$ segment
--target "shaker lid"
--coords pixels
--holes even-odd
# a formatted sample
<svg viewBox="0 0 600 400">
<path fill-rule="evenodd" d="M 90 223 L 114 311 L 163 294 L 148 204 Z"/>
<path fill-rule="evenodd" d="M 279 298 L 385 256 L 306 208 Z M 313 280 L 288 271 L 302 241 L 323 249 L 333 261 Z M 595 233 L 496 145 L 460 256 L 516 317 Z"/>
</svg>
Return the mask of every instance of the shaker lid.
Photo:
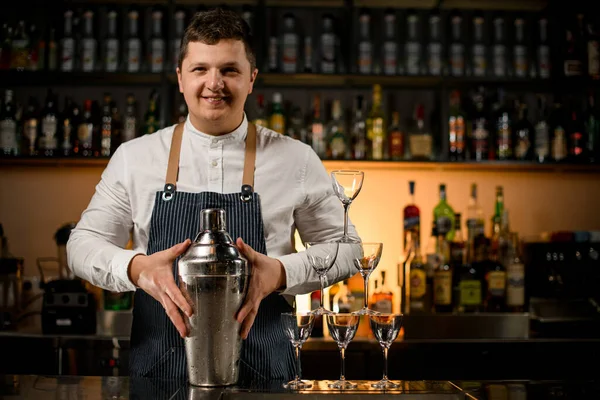
<svg viewBox="0 0 600 400">
<path fill-rule="evenodd" d="M 200 225 L 200 231 L 226 231 L 225 210 L 217 208 L 213 208 L 211 209 L 205 209 L 201 210 Z"/>
</svg>

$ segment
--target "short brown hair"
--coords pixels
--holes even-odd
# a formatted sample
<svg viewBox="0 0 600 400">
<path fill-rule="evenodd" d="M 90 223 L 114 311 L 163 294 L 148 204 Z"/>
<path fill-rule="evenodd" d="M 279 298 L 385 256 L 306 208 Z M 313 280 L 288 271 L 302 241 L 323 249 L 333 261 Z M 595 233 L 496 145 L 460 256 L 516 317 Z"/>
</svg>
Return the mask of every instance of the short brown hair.
<svg viewBox="0 0 600 400">
<path fill-rule="evenodd" d="M 250 28 L 244 19 L 234 11 L 220 8 L 216 8 L 210 10 L 196 13 L 186 29 L 181 43 L 178 64 L 181 69 L 183 60 L 187 54 L 188 46 L 189 42 L 201 42 L 209 45 L 213 45 L 224 39 L 229 39 L 240 40 L 243 42 L 247 58 L 251 66 L 251 70 L 254 70 L 256 66 L 256 60 L 253 48 L 253 38 L 250 32 Z"/>
</svg>

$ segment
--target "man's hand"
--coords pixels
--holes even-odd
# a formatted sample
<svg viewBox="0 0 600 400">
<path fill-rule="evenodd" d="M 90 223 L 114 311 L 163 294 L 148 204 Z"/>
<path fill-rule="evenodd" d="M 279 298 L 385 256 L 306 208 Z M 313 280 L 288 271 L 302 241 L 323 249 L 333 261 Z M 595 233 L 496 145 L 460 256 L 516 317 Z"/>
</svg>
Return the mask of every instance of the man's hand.
<svg viewBox="0 0 600 400">
<path fill-rule="evenodd" d="M 153 254 L 149 256 L 141 255 L 136 255 L 132 260 L 130 264 L 129 274 L 132 282 L 162 304 L 167 314 L 183 339 L 188 334 L 186 326 L 179 310 L 183 311 L 189 318 L 192 314 L 193 308 L 184 297 L 175 282 L 172 270 L 174 260 L 186 251 L 191 243 L 190 239 L 187 240 L 168 249 Z"/>
<path fill-rule="evenodd" d="M 252 275 L 245 301 L 235 317 L 238 322 L 242 324 L 240 334 L 243 339 L 246 339 L 256 317 L 261 301 L 267 296 L 276 290 L 284 286 L 286 281 L 285 271 L 280 261 L 257 252 L 248 245 L 244 243 L 242 239 L 238 238 L 236 242 L 238 248 L 247 259 L 252 266 Z"/>
</svg>

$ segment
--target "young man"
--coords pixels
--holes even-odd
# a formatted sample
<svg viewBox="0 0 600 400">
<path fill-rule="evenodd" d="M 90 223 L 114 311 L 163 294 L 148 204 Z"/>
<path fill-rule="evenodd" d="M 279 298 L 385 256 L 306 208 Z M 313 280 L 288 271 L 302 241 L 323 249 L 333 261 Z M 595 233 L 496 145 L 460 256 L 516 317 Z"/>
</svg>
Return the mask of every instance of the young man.
<svg viewBox="0 0 600 400">
<path fill-rule="evenodd" d="M 190 112 L 184 124 L 169 127 L 122 144 L 111 158 L 93 197 L 68 242 L 69 264 L 77 275 L 97 286 L 113 291 L 135 291 L 131 343 L 130 376 L 177 378 L 187 376 L 183 338 L 187 333 L 181 313 L 191 314 L 192 310 L 175 283 L 176 258 L 184 253 L 197 233 L 200 209 L 221 208 L 226 209 L 228 230 L 237 240 L 237 245 L 254 267 L 246 300 L 235 317 L 241 323 L 242 347 L 241 374 L 252 379 L 286 380 L 292 378 L 294 367 L 292 347 L 284 335 L 279 314 L 292 309 L 283 296 L 305 293 L 318 289 L 318 278 L 309 263 L 305 252 L 295 253 L 293 245 L 294 228 L 305 241 L 327 241 L 340 239 L 343 229 L 343 209 L 333 193 L 331 181 L 320 160 L 309 146 L 265 128 L 250 125 L 243 110 L 246 99 L 251 92 L 258 73 L 248 25 L 234 12 L 218 9 L 196 14 L 183 37 L 177 72 L 179 87 Z M 350 277 L 355 273 L 349 249 L 342 245 L 338 260 L 328 275 L 328 284 Z M 255 165 L 245 174 L 246 149 L 256 149 Z M 134 250 L 123 250 L 132 230 Z M 251 177 L 242 189 L 242 175 Z M 351 224 L 349 233 L 357 239 L 356 231 Z"/>
</svg>

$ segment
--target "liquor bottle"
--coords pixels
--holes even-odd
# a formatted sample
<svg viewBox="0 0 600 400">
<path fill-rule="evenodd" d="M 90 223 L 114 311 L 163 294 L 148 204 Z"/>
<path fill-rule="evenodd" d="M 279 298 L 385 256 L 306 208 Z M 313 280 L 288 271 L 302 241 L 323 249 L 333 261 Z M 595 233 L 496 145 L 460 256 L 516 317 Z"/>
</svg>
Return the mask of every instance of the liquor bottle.
<svg viewBox="0 0 600 400">
<path fill-rule="evenodd" d="M 500 106 L 496 113 L 496 155 L 498 160 L 509 160 L 513 158 L 512 135 L 512 128 L 513 122 L 511 116 L 511 111 L 506 103 L 504 92 L 502 89 L 498 89 L 498 102 Z"/>
<path fill-rule="evenodd" d="M 439 184 L 439 195 L 440 199 L 433 211 L 433 220 L 437 226 L 438 234 L 445 235 L 447 241 L 451 241 L 454 239 L 455 229 L 454 227 L 455 213 L 451 206 L 447 202 L 446 184 Z"/>
<path fill-rule="evenodd" d="M 82 118 L 77 128 L 76 142 L 74 146 L 74 150 L 77 156 L 88 157 L 93 157 L 93 133 L 95 129 L 93 116 L 92 113 L 92 100 L 86 99 L 84 102 L 84 108 Z"/>
<path fill-rule="evenodd" d="M 499 236 L 502 224 L 502 220 L 504 211 L 504 201 L 503 186 L 498 185 L 496 188 L 494 211 L 491 220 L 491 230 L 490 237 L 493 240 Z"/>
<path fill-rule="evenodd" d="M 320 73 L 332 74 L 337 72 L 337 59 L 336 55 L 337 51 L 337 37 L 334 31 L 333 21 L 333 16 L 328 14 L 327 14 L 322 17 L 323 30 L 320 37 Z"/>
<path fill-rule="evenodd" d="M 517 232 L 511 233 L 512 241 L 511 251 L 512 255 L 510 262 L 506 269 L 507 276 L 506 297 L 506 303 L 508 311 L 513 312 L 524 312 L 525 298 L 525 268 L 520 253 L 520 244 Z"/>
<path fill-rule="evenodd" d="M 120 49 L 119 40 L 117 37 L 117 19 L 118 15 L 116 11 L 112 10 L 107 13 L 108 20 L 107 35 L 104 41 L 104 70 L 107 72 L 115 72 L 119 70 L 120 66 Z"/>
<path fill-rule="evenodd" d="M 551 139 L 550 146 L 550 156 L 553 161 L 558 162 L 563 161 L 567 156 L 567 142 L 566 133 L 567 123 L 564 110 L 560 99 L 556 97 L 554 104 L 554 108 L 549 118 L 550 124 L 550 135 Z"/>
<path fill-rule="evenodd" d="M 351 154 L 350 158 L 354 160 L 366 160 L 368 149 L 370 149 L 370 143 L 367 134 L 366 122 L 364 110 L 364 99 L 362 95 L 357 95 L 355 102 L 355 110 L 353 114 L 351 133 Z"/>
<path fill-rule="evenodd" d="M 69 157 L 73 155 L 73 145 L 79 123 L 80 111 L 78 106 L 76 106 L 71 97 L 67 96 L 65 99 L 64 109 L 61 115 L 60 126 L 60 156 L 65 157 Z"/>
<path fill-rule="evenodd" d="M 67 10 L 64 14 L 64 28 L 63 37 L 61 41 L 61 70 L 65 72 L 74 71 L 75 55 L 75 41 L 72 30 L 73 24 L 73 10 Z"/>
<path fill-rule="evenodd" d="M 400 116 L 399 112 L 395 111 L 392 114 L 392 122 L 388 129 L 388 135 L 389 141 L 388 145 L 389 153 L 389 158 L 392 160 L 398 161 L 403 159 L 405 154 L 405 133 L 400 124 Z"/>
<path fill-rule="evenodd" d="M 483 212 L 478 202 L 477 191 L 477 184 L 472 182 L 471 191 L 467 208 L 467 218 L 466 222 L 467 228 L 467 248 L 473 245 L 477 236 L 484 236 L 484 225 Z"/>
<path fill-rule="evenodd" d="M 83 36 L 81 40 L 81 59 L 80 63 L 82 71 L 87 72 L 92 72 L 96 69 L 97 63 L 96 64 L 97 54 L 97 41 L 94 35 L 93 29 L 94 15 L 93 11 L 88 10 L 83 13 Z"/>
<path fill-rule="evenodd" d="M 279 133 L 284 134 L 285 132 L 285 118 L 283 113 L 282 94 L 276 91 L 273 95 L 272 110 L 269 119 L 269 125 L 272 130 Z"/>
<path fill-rule="evenodd" d="M 345 124 L 343 120 L 341 103 L 339 99 L 334 99 L 332 105 L 332 119 L 327 125 L 326 132 L 328 145 L 327 147 L 328 159 L 346 159 L 348 146 Z"/>
<path fill-rule="evenodd" d="M 257 100 L 257 111 L 256 116 L 253 120 L 252 122 L 257 125 L 263 126 L 264 127 L 268 129 L 269 125 L 266 114 L 266 108 L 264 102 L 264 95 L 262 94 L 258 94 L 256 98 Z"/>
<path fill-rule="evenodd" d="M 588 21 L 586 25 L 587 31 L 587 71 L 588 75 L 591 79 L 596 80 L 600 79 L 600 34 L 597 26 L 594 22 Z"/>
<path fill-rule="evenodd" d="M 462 213 L 456 213 L 454 223 L 455 234 L 452 242 L 448 242 L 449 250 L 449 257 L 446 261 L 454 268 L 454 267 L 458 268 L 463 262 L 465 257 L 466 245 L 463 236 L 461 219 Z"/>
<path fill-rule="evenodd" d="M 472 75 L 478 77 L 482 77 L 487 75 L 487 60 L 486 47 L 484 35 L 484 25 L 485 21 L 483 15 L 478 14 L 473 17 L 473 33 L 472 56 Z"/>
<path fill-rule="evenodd" d="M 304 67 L 303 71 L 306 73 L 313 73 L 315 70 L 313 39 L 311 35 L 309 34 L 304 36 L 303 43 L 303 63 Z"/>
<path fill-rule="evenodd" d="M 451 17 L 451 34 L 449 55 L 450 75 L 459 77 L 465 75 L 465 49 L 462 36 L 462 17 L 458 11 L 454 11 Z"/>
<path fill-rule="evenodd" d="M 375 84 L 373 87 L 373 95 L 372 106 L 367 119 L 367 136 L 372 143 L 370 159 L 377 160 L 383 160 L 385 154 L 386 128 L 387 128 L 384 114 L 382 106 L 382 90 L 380 84 Z"/>
<path fill-rule="evenodd" d="M 325 159 L 327 155 L 326 151 L 327 151 L 324 128 L 324 124 L 321 115 L 321 99 L 319 94 L 315 94 L 313 98 L 313 113 L 312 120 L 310 124 L 310 130 L 311 136 L 310 138 L 312 147 L 315 152 L 321 159 Z"/>
<path fill-rule="evenodd" d="M 55 28 L 50 28 L 49 32 L 48 47 L 48 52 L 47 69 L 50 71 L 56 71 L 58 67 L 57 42 L 56 44 L 56 32 Z"/>
<path fill-rule="evenodd" d="M 551 70 L 550 52 L 548 40 L 548 19 L 542 15 L 538 22 L 539 31 L 538 35 L 537 58 L 537 67 L 538 77 L 544 79 L 550 78 Z"/>
<path fill-rule="evenodd" d="M 493 19 L 494 31 L 494 39 L 492 60 L 493 66 L 494 76 L 499 78 L 506 77 L 508 73 L 507 69 L 508 67 L 508 63 L 507 58 L 508 58 L 505 40 L 505 19 L 503 15 L 498 15 Z"/>
<path fill-rule="evenodd" d="M 550 148 L 549 125 L 547 121 L 548 115 L 547 99 L 545 95 L 538 95 L 537 102 L 538 100 L 538 120 L 535 125 L 534 152 L 534 156 L 537 162 L 542 163 L 549 161 L 550 155 Z"/>
<path fill-rule="evenodd" d="M 126 71 L 131 73 L 140 72 L 141 66 L 141 48 L 142 46 L 140 38 L 138 36 L 138 20 L 139 14 L 137 10 L 130 10 L 127 15 L 128 23 L 128 29 L 125 50 Z"/>
<path fill-rule="evenodd" d="M 163 13 L 159 10 L 152 11 L 152 35 L 150 41 L 150 51 L 149 58 L 150 72 L 155 73 L 159 73 L 163 71 L 165 61 L 166 47 L 162 32 L 162 21 Z"/>
<path fill-rule="evenodd" d="M 23 134 L 21 140 L 21 145 L 20 154 L 34 157 L 39 155 L 38 148 L 43 145 L 43 141 L 40 135 L 40 126 L 38 105 L 35 97 L 30 96 L 25 111 L 22 116 L 23 130 Z"/>
<path fill-rule="evenodd" d="M 518 120 L 515 124 L 515 143 L 514 147 L 515 159 L 523 161 L 526 160 L 533 160 L 534 156 L 533 146 L 534 128 L 528 118 L 528 108 L 526 102 L 516 104 L 519 114 Z"/>
<path fill-rule="evenodd" d="M 439 313 L 451 312 L 453 308 L 452 296 L 453 288 L 452 284 L 453 270 L 452 264 L 450 258 L 450 246 L 443 233 L 438 230 L 436 254 L 439 256 L 439 262 L 433 272 L 433 301 L 435 311 Z"/>
<path fill-rule="evenodd" d="M 282 49 L 281 53 L 282 57 L 281 61 L 281 70 L 285 73 L 298 73 L 299 65 L 300 42 L 296 27 L 296 19 L 294 15 L 290 13 L 286 13 L 283 18 L 283 22 L 284 28 L 281 41 L 282 45 Z"/>
<path fill-rule="evenodd" d="M 383 313 L 393 313 L 393 293 L 390 288 L 386 280 L 386 271 L 382 269 L 380 273 L 381 277 L 379 288 L 373 293 L 372 310 Z"/>
<path fill-rule="evenodd" d="M 415 237 L 417 241 L 420 237 L 420 210 L 415 201 L 415 181 L 409 181 L 409 189 L 410 199 L 403 210 L 403 225 L 404 229 L 403 236 L 403 251 L 406 256 L 404 260 L 407 260 L 408 256 L 412 251 L 412 248 L 415 244 Z"/>
<path fill-rule="evenodd" d="M 514 21 L 515 34 L 514 39 L 515 41 L 513 49 L 513 69 L 515 77 L 520 78 L 528 77 L 529 69 L 529 59 L 527 41 L 525 37 L 525 20 L 518 16 Z"/>
<path fill-rule="evenodd" d="M 409 158 L 412 160 L 421 160 L 428 161 L 433 159 L 433 139 L 431 133 L 425 129 L 425 124 L 424 120 L 425 116 L 424 105 L 420 103 L 416 103 L 414 115 L 412 122 L 409 126 L 408 137 L 408 142 Z"/>
<path fill-rule="evenodd" d="M 358 58 L 357 62 L 358 66 L 358 72 L 361 74 L 373 74 L 373 44 L 371 38 L 370 28 L 371 16 L 366 9 L 361 9 L 359 17 L 359 28 L 358 51 Z"/>
<path fill-rule="evenodd" d="M 394 10 L 386 10 L 384 17 L 384 32 L 383 55 L 383 71 L 385 75 L 396 75 L 398 72 L 398 51 L 396 29 L 396 16 Z"/>
<path fill-rule="evenodd" d="M 484 272 L 484 291 L 483 289 L 484 297 L 483 302 L 484 310 L 488 312 L 501 312 L 505 310 L 506 300 L 506 270 L 500 262 L 498 253 L 494 251 L 490 251 L 489 241 L 486 241 L 487 245 L 482 246 L 490 256 L 479 263 L 480 270 Z"/>
<path fill-rule="evenodd" d="M 484 258 L 484 251 L 477 251 L 481 247 L 469 246 L 465 261 L 461 267 L 458 276 L 458 287 L 457 312 L 469 313 L 481 311 L 482 307 L 482 286 L 481 281 L 477 267 L 477 263 Z"/>
<path fill-rule="evenodd" d="M 571 120 L 568 126 L 569 137 L 568 144 L 568 160 L 573 163 L 587 162 L 587 156 L 585 153 L 586 145 L 584 141 L 584 137 L 585 127 L 578 110 L 575 109 L 573 104 L 571 112 Z"/>
<path fill-rule="evenodd" d="M 148 108 L 145 114 L 144 119 L 144 125 L 143 134 L 151 134 L 155 132 L 160 129 L 160 118 L 158 112 L 158 92 L 154 90 L 150 93 Z"/>
<path fill-rule="evenodd" d="M 471 125 L 470 149 L 469 158 L 478 162 L 488 159 L 489 155 L 490 127 L 486 108 L 485 107 L 485 89 L 480 86 L 473 96 L 472 101 L 474 106 L 474 110 Z"/>
<path fill-rule="evenodd" d="M 13 36 L 12 39 L 10 57 L 11 55 L 10 68 L 15 70 L 22 71 L 29 68 L 30 45 L 31 41 L 26 29 L 25 21 L 20 20 Z"/>
<path fill-rule="evenodd" d="M 580 51 L 580 44 L 578 43 L 577 30 L 578 32 L 576 21 L 571 21 L 570 23 L 566 23 L 565 32 L 565 40 L 562 54 L 563 56 L 563 61 L 564 77 L 582 76 L 583 70 L 582 59 L 583 55 Z"/>
<path fill-rule="evenodd" d="M 286 135 L 292 138 L 300 141 L 304 143 L 309 144 L 308 139 L 308 132 L 307 127 L 304 122 L 304 119 L 301 108 L 298 106 L 294 106 L 291 111 L 289 118 L 289 123 L 286 128 Z"/>
<path fill-rule="evenodd" d="M 450 97 L 449 122 L 448 128 L 449 134 L 449 155 L 450 161 L 464 161 L 465 157 L 465 143 L 466 139 L 465 114 L 461 108 L 460 91 L 456 90 L 452 90 Z"/>
<path fill-rule="evenodd" d="M 442 47 L 440 35 L 441 29 L 440 27 L 441 23 L 441 19 L 438 11 L 433 10 L 429 18 L 429 39 L 427 59 L 428 71 L 429 75 L 438 76 L 442 74 Z"/>
<path fill-rule="evenodd" d="M 420 28 L 420 19 L 418 14 L 413 10 L 409 10 L 407 17 L 407 33 L 405 47 L 405 73 L 408 75 L 418 75 L 422 73 L 422 56 Z"/>
<path fill-rule="evenodd" d="M 110 155 L 114 154 L 116 150 L 122 142 L 123 138 L 123 121 L 118 110 L 118 108 L 115 101 L 113 99 L 110 103 L 111 115 L 112 131 L 111 138 Z"/>
<path fill-rule="evenodd" d="M 420 248 L 418 239 L 415 240 L 414 247 L 414 256 L 410 264 L 409 276 L 410 292 L 410 299 L 409 312 L 411 313 L 418 314 L 429 313 L 431 309 L 431 303 L 429 299 L 431 295 L 428 291 L 427 281 L 426 264 L 423 259 Z"/>
<path fill-rule="evenodd" d="M 13 91 L 8 88 L 5 92 L 5 100 L 0 110 L 0 148 L 2 156 L 15 156 L 19 155 L 19 148 L 17 134 L 17 121 L 15 116 L 16 112 L 16 108 L 13 99 Z"/>
<path fill-rule="evenodd" d="M 179 62 L 181 42 L 184 34 L 185 27 L 186 11 L 180 9 L 175 12 L 174 19 L 175 17 L 174 30 L 174 37 L 172 40 L 172 46 L 171 69 L 174 72 L 178 66 L 179 68 Z"/>
<path fill-rule="evenodd" d="M 138 131 L 137 116 L 137 107 L 135 98 L 132 93 L 128 93 L 126 100 L 126 107 L 125 111 L 123 129 L 122 138 L 122 142 L 128 141 L 138 136 L 137 129 Z"/>
<path fill-rule="evenodd" d="M 58 145 L 57 141 L 58 137 L 58 125 L 59 117 L 58 119 L 57 99 L 54 93 L 49 89 L 47 93 L 45 104 L 45 108 L 42 113 L 41 118 L 41 135 L 39 141 L 39 146 L 40 155 L 47 157 L 58 156 Z"/>
<path fill-rule="evenodd" d="M 111 106 L 112 100 L 110 93 L 105 93 L 104 95 L 102 111 L 102 121 L 99 150 L 99 156 L 105 157 L 109 157 L 111 155 L 113 134 L 113 123 Z"/>
</svg>

